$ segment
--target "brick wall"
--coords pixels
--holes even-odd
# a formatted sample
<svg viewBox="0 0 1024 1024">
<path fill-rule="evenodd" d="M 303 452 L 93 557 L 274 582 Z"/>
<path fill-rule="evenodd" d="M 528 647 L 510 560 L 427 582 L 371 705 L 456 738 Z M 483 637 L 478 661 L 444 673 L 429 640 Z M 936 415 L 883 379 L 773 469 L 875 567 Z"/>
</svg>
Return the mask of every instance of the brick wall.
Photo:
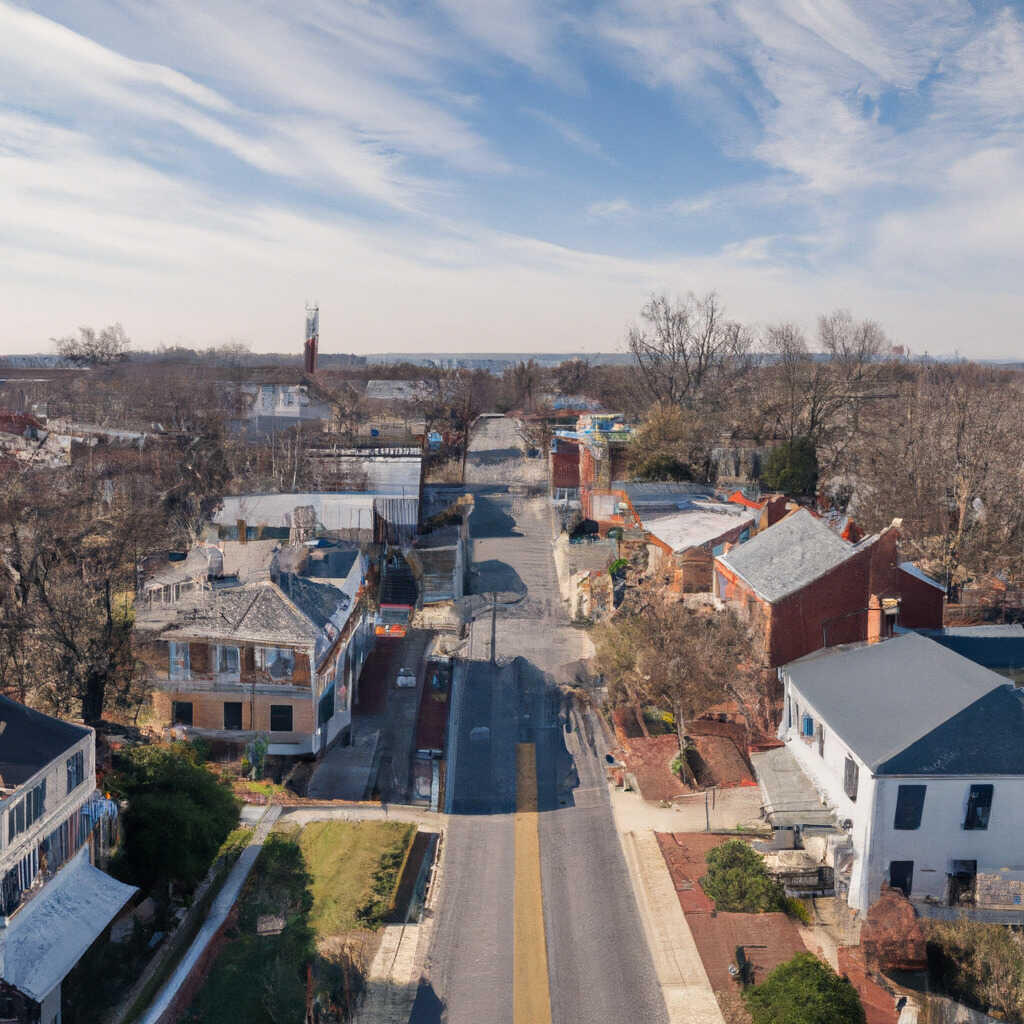
<svg viewBox="0 0 1024 1024">
<path fill-rule="evenodd" d="M 151 699 L 156 720 L 164 725 L 172 725 L 172 703 L 176 701 L 193 703 L 193 727 L 200 729 L 224 730 L 224 704 L 229 701 L 240 702 L 242 706 L 242 730 L 270 731 L 270 705 L 291 705 L 293 709 L 293 733 L 310 734 L 314 728 L 312 699 L 308 693 L 294 698 L 276 695 L 256 693 L 254 702 L 250 691 L 240 690 L 236 692 L 221 690 L 215 693 L 191 691 L 181 689 L 174 691 L 155 691 Z M 287 742 L 288 733 L 275 733 L 273 737 L 281 737 L 280 742 Z M 254 708 L 255 722 L 252 713 Z"/>
<path fill-rule="evenodd" d="M 552 472 L 552 488 L 580 488 L 580 450 L 578 445 L 558 440 L 556 449 L 552 454 L 551 460 Z"/>
</svg>

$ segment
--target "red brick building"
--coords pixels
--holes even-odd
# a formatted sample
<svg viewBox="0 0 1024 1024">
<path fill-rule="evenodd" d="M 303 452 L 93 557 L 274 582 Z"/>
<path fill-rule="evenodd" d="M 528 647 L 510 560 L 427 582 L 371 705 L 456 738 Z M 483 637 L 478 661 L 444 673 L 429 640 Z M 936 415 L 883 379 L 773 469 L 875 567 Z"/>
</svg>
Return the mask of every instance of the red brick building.
<svg viewBox="0 0 1024 1024">
<path fill-rule="evenodd" d="M 807 510 L 799 509 L 744 544 L 715 557 L 714 593 L 721 598 L 743 604 L 763 625 L 768 663 L 774 668 L 821 648 L 863 640 L 876 640 L 892 634 L 896 626 L 911 628 L 938 628 L 942 624 L 944 588 L 899 557 L 899 531 L 893 526 L 856 544 L 850 543 Z"/>
</svg>

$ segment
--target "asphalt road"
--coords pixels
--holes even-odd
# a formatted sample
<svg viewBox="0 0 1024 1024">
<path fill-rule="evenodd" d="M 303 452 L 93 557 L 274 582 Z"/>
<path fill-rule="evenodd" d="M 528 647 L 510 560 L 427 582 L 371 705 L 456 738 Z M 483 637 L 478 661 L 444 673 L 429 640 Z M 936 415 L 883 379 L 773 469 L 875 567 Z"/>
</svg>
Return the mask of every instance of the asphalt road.
<svg viewBox="0 0 1024 1024">
<path fill-rule="evenodd" d="M 487 590 L 491 581 L 521 580 L 522 601 L 497 613 L 497 665 L 485 660 L 470 661 L 463 685 L 453 693 L 454 762 L 449 765 L 450 820 L 443 880 L 432 949 L 411 1020 L 415 1024 L 525 1024 L 515 1011 L 516 801 L 516 748 L 528 743 L 535 748 L 542 912 L 552 1024 L 667 1024 L 667 1017 L 615 829 L 603 769 L 603 737 L 589 713 L 571 705 L 555 683 L 569 676 L 583 648 L 579 631 L 570 627 L 557 595 L 545 499 L 520 497 L 503 486 L 476 481 L 477 507 L 472 524 L 478 590 Z M 497 471 L 509 484 L 534 472 L 513 449 L 515 428 L 506 420 L 484 421 L 469 454 L 477 476 Z M 476 626 L 485 632 L 485 643 L 475 636 L 471 649 L 479 659 L 490 657 L 490 615 Z"/>
</svg>

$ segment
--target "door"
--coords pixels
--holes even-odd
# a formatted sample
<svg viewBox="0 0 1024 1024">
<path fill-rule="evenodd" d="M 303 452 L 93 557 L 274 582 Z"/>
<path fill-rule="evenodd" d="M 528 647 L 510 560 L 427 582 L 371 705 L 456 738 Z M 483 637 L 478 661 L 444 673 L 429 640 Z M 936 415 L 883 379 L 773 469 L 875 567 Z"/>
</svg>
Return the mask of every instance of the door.
<svg viewBox="0 0 1024 1024">
<path fill-rule="evenodd" d="M 889 868 L 890 885 L 894 888 L 901 889 L 905 895 L 909 897 L 912 890 L 913 870 L 914 861 L 891 861 Z"/>
</svg>

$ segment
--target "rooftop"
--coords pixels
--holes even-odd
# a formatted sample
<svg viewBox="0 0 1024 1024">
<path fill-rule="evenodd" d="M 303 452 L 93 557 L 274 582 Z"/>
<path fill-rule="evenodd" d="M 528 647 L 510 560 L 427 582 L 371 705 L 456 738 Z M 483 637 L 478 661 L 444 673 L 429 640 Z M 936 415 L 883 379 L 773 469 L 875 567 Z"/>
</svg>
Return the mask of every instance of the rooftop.
<svg viewBox="0 0 1024 1024">
<path fill-rule="evenodd" d="M 669 514 L 659 514 L 644 518 L 644 525 L 647 530 L 677 552 L 705 544 L 746 523 L 753 524 L 754 518 L 750 511 L 737 506 L 698 498 L 690 498 L 684 502 L 684 507 L 679 511 Z"/>
<path fill-rule="evenodd" d="M 82 739 L 90 730 L 85 727 L 66 722 L 34 710 L 0 695 L 0 783 L 5 787 L 17 787 L 29 780 L 33 775 Z"/>
<path fill-rule="evenodd" d="M 834 827 L 836 823 L 834 812 L 822 803 L 815 788 L 801 768 L 790 750 L 786 747 L 778 747 L 767 751 L 751 754 L 751 761 L 757 776 L 769 822 L 775 827 L 811 826 Z"/>
<path fill-rule="evenodd" d="M 844 540 L 823 521 L 804 509 L 799 509 L 745 543 L 718 557 L 720 562 L 738 575 L 761 597 L 770 602 L 775 602 L 799 590 L 849 559 L 860 547 Z"/>
<path fill-rule="evenodd" d="M 313 643 L 322 625 L 317 623 L 325 594 L 307 588 L 323 587 L 337 595 L 336 609 L 344 596 L 336 588 L 290 576 L 298 600 L 289 599 L 277 585 L 267 580 L 212 592 L 206 604 L 186 613 L 165 636 L 169 639 L 198 637 L 238 641 L 305 644 Z"/>
<path fill-rule="evenodd" d="M 1024 772 L 1024 746 L 1020 743 L 1024 722 L 1022 698 L 1001 676 L 923 636 L 910 632 L 880 643 L 823 649 L 784 666 L 782 670 L 834 733 L 876 774 L 958 773 L 991 774 Z"/>
<path fill-rule="evenodd" d="M 89 863 L 87 851 L 83 850 L 67 865 L 33 898 L 7 929 L 2 968 L 3 979 L 39 1003 L 59 984 L 137 889 L 112 878 Z"/>
</svg>

